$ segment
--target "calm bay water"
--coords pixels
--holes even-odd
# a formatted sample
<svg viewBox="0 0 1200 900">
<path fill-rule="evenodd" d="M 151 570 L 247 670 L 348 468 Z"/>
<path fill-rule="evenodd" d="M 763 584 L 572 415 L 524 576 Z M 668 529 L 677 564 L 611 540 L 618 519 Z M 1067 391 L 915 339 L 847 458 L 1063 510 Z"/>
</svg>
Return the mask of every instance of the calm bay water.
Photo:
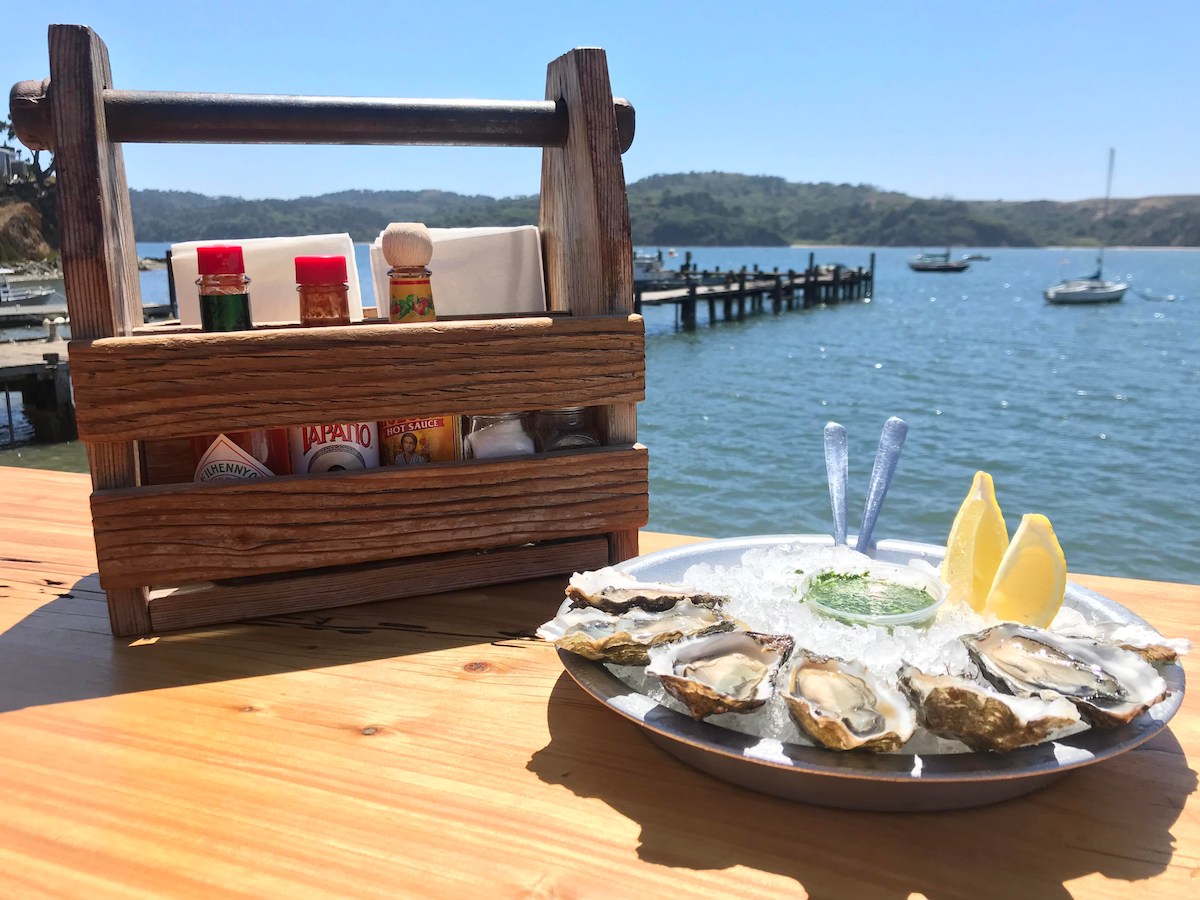
<svg viewBox="0 0 1200 900">
<path fill-rule="evenodd" d="M 647 310 L 648 396 L 639 413 L 639 438 L 651 449 L 651 529 L 713 535 L 829 532 L 831 523 L 822 449 L 822 428 L 830 420 L 844 423 L 850 436 L 851 530 L 858 523 L 882 423 L 893 414 L 909 422 L 909 436 L 875 535 L 942 543 L 976 469 L 990 471 L 1011 533 L 1023 513 L 1040 512 L 1050 517 L 1073 571 L 1192 582 L 1200 580 L 1200 541 L 1195 526 L 1200 497 L 1196 476 L 1200 439 L 1196 400 L 1200 385 L 1200 251 L 1108 251 L 1106 274 L 1130 276 L 1135 288 L 1185 296 L 1174 302 L 1147 302 L 1131 290 L 1121 304 L 1077 308 L 1045 305 L 1040 290 L 1060 278 L 1090 272 L 1094 250 L 994 250 L 962 274 L 911 273 L 904 262 L 913 250 L 878 250 L 874 301 L 770 316 L 678 333 L 671 309 Z M 808 249 L 690 248 L 700 268 L 751 266 L 803 269 Z M 869 249 L 817 248 L 817 261 L 867 266 Z"/>
<path fill-rule="evenodd" d="M 740 323 L 701 324 L 695 332 L 677 331 L 673 308 L 646 309 L 648 396 L 639 409 L 639 437 L 651 449 L 650 529 L 724 537 L 749 534 L 828 532 L 831 526 L 822 450 L 822 427 L 831 419 L 847 426 L 850 441 L 851 529 L 857 525 L 882 423 L 893 414 L 909 422 L 909 437 L 875 535 L 942 543 L 976 469 L 990 471 L 1011 532 L 1024 512 L 1041 512 L 1051 519 L 1073 571 L 1177 581 L 1200 582 L 1200 537 L 1196 535 L 1200 425 L 1196 413 L 1200 381 L 1200 251 L 1112 250 L 1106 256 L 1106 275 L 1132 278 L 1133 288 L 1119 305 L 1060 308 L 1043 303 L 1042 287 L 1093 268 L 1094 250 L 990 250 L 964 274 L 911 273 L 904 261 L 915 249 L 877 250 L 876 295 L 871 302 L 756 317 Z M 699 267 L 804 269 L 810 250 L 803 248 L 677 248 L 680 262 L 688 249 Z M 26 447 L 0 453 L 0 462 L 60 468 L 83 465 L 80 447 Z M 869 248 L 815 248 L 817 262 L 868 266 Z M 144 301 L 166 302 L 166 275 L 162 271 L 141 273 Z M 166 245 L 139 244 L 139 256 L 161 256 Z M 1135 290 L 1180 297 L 1173 302 L 1143 300 Z M 366 288 L 366 245 L 357 245 L 360 274 Z M 18 407 L 17 438 L 25 436 Z"/>
</svg>

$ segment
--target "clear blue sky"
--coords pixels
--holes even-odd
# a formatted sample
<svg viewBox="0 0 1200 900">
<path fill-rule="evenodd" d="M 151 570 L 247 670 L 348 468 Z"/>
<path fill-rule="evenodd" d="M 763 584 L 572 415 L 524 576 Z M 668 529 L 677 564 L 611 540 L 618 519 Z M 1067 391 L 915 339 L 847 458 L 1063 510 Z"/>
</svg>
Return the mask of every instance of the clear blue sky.
<svg viewBox="0 0 1200 900">
<path fill-rule="evenodd" d="M 546 63 L 575 45 L 606 48 L 614 91 L 637 107 L 637 137 L 624 162 L 628 182 L 657 173 L 713 170 L 782 176 L 788 180 L 865 183 L 918 196 L 969 199 L 1077 199 L 1102 195 L 1108 147 L 1118 149 L 1113 196 L 1200 194 L 1199 3 L 1194 0 L 1132 3 L 1101 0 L 1021 0 L 1017 2 L 742 2 L 545 2 L 469 3 L 451 0 L 417 3 L 205 2 L 48 2 L 9 5 L 0 39 L 0 84 L 47 76 L 46 25 L 56 22 L 91 25 L 109 46 L 116 88 L 435 98 L 543 99 Z M 537 193 L 540 151 L 499 149 L 129 146 L 125 158 L 130 186 L 251 197 L 293 197 L 346 189 L 438 189 L 503 196 Z"/>
</svg>

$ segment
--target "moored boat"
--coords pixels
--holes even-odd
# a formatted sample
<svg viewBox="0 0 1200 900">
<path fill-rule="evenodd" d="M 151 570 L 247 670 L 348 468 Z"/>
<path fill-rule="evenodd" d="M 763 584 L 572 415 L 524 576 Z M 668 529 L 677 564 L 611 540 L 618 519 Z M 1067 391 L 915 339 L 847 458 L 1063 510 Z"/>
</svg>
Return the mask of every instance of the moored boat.
<svg viewBox="0 0 1200 900">
<path fill-rule="evenodd" d="M 1044 290 L 1044 296 L 1047 303 L 1056 304 L 1117 302 L 1121 300 L 1128 289 L 1128 284 L 1124 282 L 1114 282 L 1104 279 L 1098 269 L 1097 274 L 1084 278 L 1067 280 Z"/>
<path fill-rule="evenodd" d="M 635 288 L 647 289 L 657 287 L 667 287 L 684 284 L 685 280 L 678 271 L 668 269 L 663 266 L 661 250 L 658 254 L 645 254 L 635 253 L 633 260 L 633 272 Z"/>
<path fill-rule="evenodd" d="M 22 305 L 39 304 L 55 292 L 52 287 L 36 286 L 15 288 L 11 286 L 7 276 L 15 274 L 13 270 L 5 268 L 0 268 L 0 304 Z"/>
<path fill-rule="evenodd" d="M 951 260 L 949 248 L 943 253 L 922 253 L 908 259 L 908 265 L 913 271 L 928 272 L 962 272 L 969 268 L 969 262 L 962 260 Z"/>
<path fill-rule="evenodd" d="M 1122 299 L 1129 286 L 1127 282 L 1115 282 L 1103 278 L 1103 266 L 1105 246 L 1101 244 L 1097 259 L 1097 267 L 1094 274 L 1081 278 L 1065 280 L 1044 290 L 1043 294 L 1047 303 L 1064 305 L 1069 304 L 1087 304 L 1117 302 Z M 1106 222 L 1110 198 L 1115 151 L 1110 147 L 1108 173 L 1105 199 L 1101 220 L 1101 227 Z"/>
</svg>

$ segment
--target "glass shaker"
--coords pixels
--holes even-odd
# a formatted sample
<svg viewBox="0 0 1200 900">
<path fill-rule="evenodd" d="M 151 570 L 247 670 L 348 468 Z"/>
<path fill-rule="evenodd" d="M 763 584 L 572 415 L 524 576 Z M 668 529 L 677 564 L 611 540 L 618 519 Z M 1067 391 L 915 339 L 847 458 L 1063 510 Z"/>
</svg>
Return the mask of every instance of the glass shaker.
<svg viewBox="0 0 1200 900">
<path fill-rule="evenodd" d="M 469 459 L 480 459 L 531 454 L 535 452 L 535 443 L 528 426 L 529 415 L 523 411 L 490 415 L 475 415 L 467 417 L 467 431 L 463 441 L 465 457 Z"/>
<path fill-rule="evenodd" d="M 601 446 L 600 439 L 586 407 L 570 407 L 568 408 L 539 411 L 536 418 L 535 432 L 540 448 L 543 452 Z"/>
</svg>

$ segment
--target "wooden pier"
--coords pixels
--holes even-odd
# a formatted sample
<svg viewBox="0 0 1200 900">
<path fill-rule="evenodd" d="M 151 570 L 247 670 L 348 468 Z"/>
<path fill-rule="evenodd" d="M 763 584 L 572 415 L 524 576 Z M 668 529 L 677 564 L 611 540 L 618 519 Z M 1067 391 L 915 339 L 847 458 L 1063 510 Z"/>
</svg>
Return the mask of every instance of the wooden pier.
<svg viewBox="0 0 1200 900">
<path fill-rule="evenodd" d="M 54 443 L 71 440 L 77 437 L 68 361 L 68 343 L 59 339 L 17 342 L 0 344 L 0 391 L 4 396 L 4 417 L 0 422 L 5 427 L 4 440 L 0 442 L 0 447 L 12 446 L 15 438 L 13 424 L 12 393 L 20 392 L 25 416 L 31 423 L 37 441 Z"/>
<path fill-rule="evenodd" d="M 649 306 L 675 305 L 679 313 L 679 322 L 684 329 L 694 329 L 697 323 L 697 306 L 707 304 L 708 322 L 743 320 L 748 316 L 762 314 L 769 310 L 773 313 L 869 299 L 874 293 L 875 256 L 872 252 L 869 268 L 851 268 L 838 265 L 815 266 L 811 254 L 809 265 L 804 271 L 766 272 L 744 269 L 727 273 L 688 270 L 684 272 L 685 285 L 661 289 L 637 289 L 635 296 L 635 313 Z"/>
</svg>

